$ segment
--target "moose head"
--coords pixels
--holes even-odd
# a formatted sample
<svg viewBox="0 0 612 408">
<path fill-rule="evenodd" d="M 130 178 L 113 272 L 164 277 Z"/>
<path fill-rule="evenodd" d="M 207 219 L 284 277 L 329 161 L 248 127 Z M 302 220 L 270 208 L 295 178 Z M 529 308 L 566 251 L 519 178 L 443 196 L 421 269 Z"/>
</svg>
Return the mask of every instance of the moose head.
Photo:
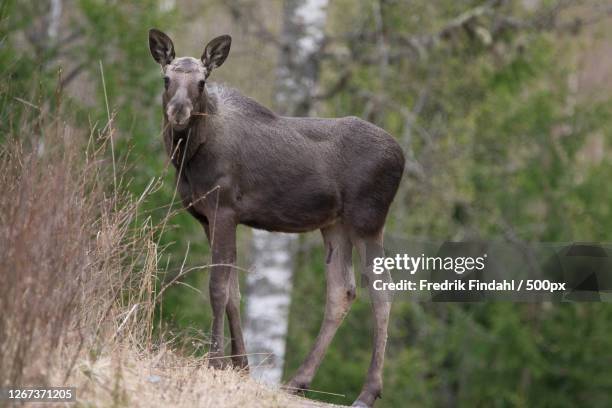
<svg viewBox="0 0 612 408">
<path fill-rule="evenodd" d="M 163 102 L 164 115 L 172 128 L 176 130 L 183 130 L 188 126 L 193 115 L 204 111 L 206 100 L 205 83 L 212 70 L 222 65 L 228 56 L 231 45 L 231 38 L 228 34 L 216 37 L 207 44 L 200 59 L 189 57 L 175 58 L 175 51 L 173 43 L 169 36 L 156 29 L 150 29 L 149 34 L 149 46 L 151 54 L 155 60 L 162 67 L 164 85 Z"/>
</svg>

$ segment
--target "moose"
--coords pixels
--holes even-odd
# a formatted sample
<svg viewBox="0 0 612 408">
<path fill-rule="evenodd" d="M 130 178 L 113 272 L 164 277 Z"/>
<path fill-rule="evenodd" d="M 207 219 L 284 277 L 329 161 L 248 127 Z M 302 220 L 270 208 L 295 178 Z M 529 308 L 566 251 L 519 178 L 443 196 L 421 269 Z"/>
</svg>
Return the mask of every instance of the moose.
<svg viewBox="0 0 612 408">
<path fill-rule="evenodd" d="M 326 251 L 326 303 L 322 325 L 310 353 L 286 387 L 290 390 L 304 390 L 308 388 L 334 335 L 356 296 L 355 278 L 352 269 L 352 250 L 356 247 L 362 269 L 362 282 L 372 282 L 371 258 L 383 255 L 383 229 L 389 208 L 398 188 L 403 173 L 405 161 L 402 150 L 393 137 L 379 127 L 356 117 L 328 118 L 286 117 L 278 115 L 254 100 L 229 87 L 207 82 L 211 72 L 223 64 L 230 50 L 231 37 L 227 35 L 216 37 L 207 44 L 200 58 L 184 57 L 176 58 L 173 42 L 166 34 L 153 28 L 149 32 L 149 47 L 154 60 L 160 64 L 164 83 L 162 100 L 164 145 L 177 174 L 176 188 L 187 211 L 201 223 L 211 247 L 212 259 L 209 288 L 213 317 L 209 364 L 214 368 L 223 368 L 229 361 L 224 361 L 224 317 L 227 313 L 231 340 L 231 364 L 248 370 L 245 345 L 241 327 L 239 282 L 235 266 L 237 224 L 277 232 L 301 233 L 320 229 Z M 372 358 L 364 386 L 353 406 L 371 407 L 382 392 L 382 373 L 390 308 L 389 298 L 368 284 L 372 304 L 374 325 Z M 390 282 L 389 272 L 376 277 Z"/>
</svg>

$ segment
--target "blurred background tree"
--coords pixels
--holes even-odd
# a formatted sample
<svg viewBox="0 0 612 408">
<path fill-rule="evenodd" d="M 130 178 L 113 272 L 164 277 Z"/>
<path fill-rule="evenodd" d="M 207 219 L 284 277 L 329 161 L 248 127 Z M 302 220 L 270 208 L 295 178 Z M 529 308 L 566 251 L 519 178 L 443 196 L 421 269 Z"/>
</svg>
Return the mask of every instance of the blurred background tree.
<svg viewBox="0 0 612 408">
<path fill-rule="evenodd" d="M 318 84 L 308 95 L 309 112 L 322 116 L 360 116 L 381 126 L 399 139 L 408 159 L 406 174 L 389 218 L 386 234 L 410 239 L 449 240 L 502 238 L 514 242 L 610 241 L 612 228 L 611 145 L 612 44 L 610 40 L 612 8 L 606 1 L 501 0 L 475 1 L 332 0 L 326 7 L 325 37 L 317 44 Z M 170 211 L 180 210 L 174 197 L 174 178 L 160 141 L 162 77 L 147 48 L 147 30 L 154 26 L 172 34 L 179 55 L 200 55 L 208 39 L 227 32 L 234 38 L 230 59 L 211 79 L 226 82 L 268 106 L 275 106 L 281 48 L 296 46 L 282 41 L 283 1 L 233 0 L 229 1 L 151 0 L 128 2 L 94 0 L 6 1 L 0 7 L 0 139 L 16 128 L 33 136 L 32 143 L 44 144 L 44 133 L 28 120 L 36 111 L 55 112 L 60 98 L 68 126 L 88 128 L 113 117 L 116 163 L 130 167 L 132 192 L 139 195 L 154 178 L 162 180 L 143 212 L 143 222 L 157 222 Z M 605 304 L 460 304 L 396 302 L 393 307 L 382 406 L 608 406 L 611 393 L 612 308 Z M 283 376 L 287 379 L 304 358 L 317 333 L 323 313 L 324 285 L 323 253 L 318 232 L 301 237 L 294 258 L 293 284 Z M 311 388 L 346 395 L 342 397 L 311 392 L 308 397 L 348 404 L 358 394 L 369 359 L 371 318 L 367 299 L 361 295 L 340 329 Z M 160 330 L 190 340 L 189 351 L 203 352 L 210 323 L 206 289 L 207 269 L 197 269 L 167 291 L 160 309 Z M 200 227 L 185 213 L 178 211 L 159 240 L 169 272 L 159 282 L 172 280 L 184 263 L 196 267 L 208 263 L 208 247 Z M 240 265 L 249 268 L 252 261 L 251 231 L 240 228 Z"/>
</svg>

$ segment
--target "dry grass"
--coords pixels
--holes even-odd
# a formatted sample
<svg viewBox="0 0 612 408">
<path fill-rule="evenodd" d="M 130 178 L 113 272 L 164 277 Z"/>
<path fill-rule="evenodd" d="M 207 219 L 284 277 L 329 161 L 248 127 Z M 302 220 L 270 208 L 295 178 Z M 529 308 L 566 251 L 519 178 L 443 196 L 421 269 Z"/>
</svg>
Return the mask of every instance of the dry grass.
<svg viewBox="0 0 612 408">
<path fill-rule="evenodd" d="M 46 119 L 42 112 L 36 121 L 22 124 L 20 138 L 10 137 L 0 148 L 0 304 L 0 386 L 76 386 L 78 406 L 193 407 L 284 407 L 323 406 L 259 384 L 243 373 L 231 370 L 215 371 L 208 369 L 205 358 L 181 355 L 166 338 L 153 336 L 154 311 L 164 290 L 159 287 L 159 277 L 165 275 L 159 268 L 158 233 L 150 220 L 139 208 L 149 193 L 159 187 L 160 179 L 154 179 L 140 198 L 125 193 L 122 172 L 108 153 L 112 146 L 112 122 L 87 136 L 70 130 L 57 118 Z"/>
<path fill-rule="evenodd" d="M 79 401 L 96 406 L 163 407 L 308 407 L 318 407 L 324 405 L 275 390 L 262 385 L 251 379 L 248 375 L 231 370 L 219 371 L 207 368 L 206 360 L 179 356 L 168 349 L 163 349 L 156 352 L 140 352 L 131 348 L 120 347 L 112 353 L 97 359 L 92 363 L 82 362 L 68 382 L 77 386 Z"/>
<path fill-rule="evenodd" d="M 3 283 L 0 287 L 0 366 L 0 384 L 47 384 L 48 373 L 56 370 L 59 361 L 69 361 L 69 365 L 63 365 L 63 376 L 67 379 L 83 350 L 100 351 L 109 343 L 123 339 L 127 335 L 151 345 L 152 320 L 157 256 L 152 226 L 137 220 L 139 201 L 108 187 L 104 153 L 110 129 L 91 135 L 88 146 L 83 146 L 78 140 L 88 140 L 80 135 L 74 135 L 57 120 L 46 123 L 42 117 L 36 124 L 23 124 L 23 135 L 32 134 L 35 138 L 10 139 L 1 147 L 0 156 L 0 246 L 0 271 Z M 132 307 L 129 325 L 123 318 Z"/>
</svg>

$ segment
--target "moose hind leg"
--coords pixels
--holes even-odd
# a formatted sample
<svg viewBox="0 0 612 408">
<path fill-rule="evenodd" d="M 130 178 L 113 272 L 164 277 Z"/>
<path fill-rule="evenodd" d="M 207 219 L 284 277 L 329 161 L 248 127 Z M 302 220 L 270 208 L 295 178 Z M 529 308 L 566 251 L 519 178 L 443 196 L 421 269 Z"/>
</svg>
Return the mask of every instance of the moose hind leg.
<svg viewBox="0 0 612 408">
<path fill-rule="evenodd" d="M 364 385 L 361 392 L 352 406 L 357 407 L 372 407 L 376 399 L 381 397 L 382 389 L 382 375 L 387 336 L 387 331 L 391 306 L 391 299 L 388 293 L 374 290 L 372 283 L 375 278 L 386 282 L 391 282 L 391 277 L 387 269 L 381 275 L 374 275 L 372 267 L 372 260 L 376 257 L 384 257 L 382 231 L 370 238 L 354 238 L 354 243 L 359 253 L 362 273 L 370 295 L 374 319 L 373 350 L 370 365 Z"/>
<path fill-rule="evenodd" d="M 233 366 L 239 368 L 248 370 L 248 362 L 241 325 L 240 310 L 240 295 L 238 275 L 237 270 L 233 270 L 230 272 L 229 297 L 226 309 L 229 324 L 231 339 L 231 357 Z"/>
<path fill-rule="evenodd" d="M 352 268 L 352 246 L 349 235 L 342 224 L 338 223 L 321 230 L 327 252 L 326 259 L 326 277 L 327 281 L 326 302 L 324 317 L 319 333 L 309 354 L 286 387 L 290 391 L 296 391 L 303 390 L 308 388 L 319 366 L 326 351 L 343 319 L 347 313 L 355 297 L 355 280 Z"/>
</svg>

